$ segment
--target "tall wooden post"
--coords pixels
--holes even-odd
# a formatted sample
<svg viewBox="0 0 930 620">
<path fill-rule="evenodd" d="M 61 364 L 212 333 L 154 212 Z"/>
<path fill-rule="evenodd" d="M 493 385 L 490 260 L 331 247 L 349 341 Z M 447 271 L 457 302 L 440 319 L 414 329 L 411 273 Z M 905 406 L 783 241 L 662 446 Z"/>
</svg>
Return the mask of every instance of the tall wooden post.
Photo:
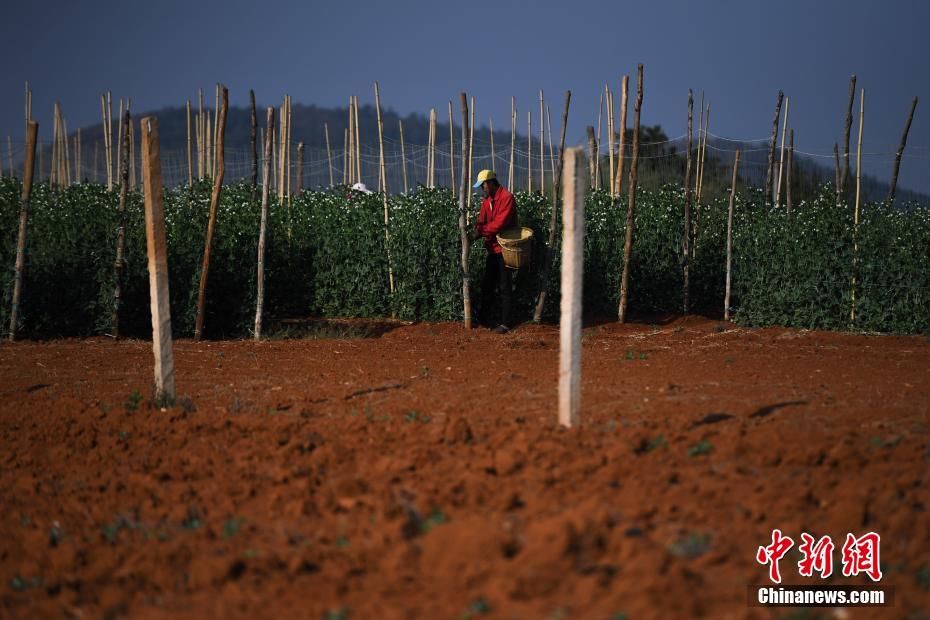
<svg viewBox="0 0 930 620">
<path fill-rule="evenodd" d="M 512 96 L 511 127 L 511 142 L 508 177 L 508 189 L 513 192 L 514 189 L 514 160 L 516 131 L 516 114 L 515 97 Z"/>
<path fill-rule="evenodd" d="M 768 158 L 767 171 L 765 185 L 765 200 L 770 200 L 772 196 L 773 181 L 774 173 L 774 157 L 776 146 L 778 123 L 779 118 L 784 95 L 783 90 L 778 92 L 773 123 Z"/>
<path fill-rule="evenodd" d="M 256 312 L 254 328 L 254 340 L 261 340 L 264 298 L 264 263 L 267 240 L 267 226 L 269 206 L 271 170 L 272 166 L 272 156 L 274 128 L 274 107 L 268 107 L 266 113 L 266 130 L 264 134 L 262 191 L 261 212 L 257 262 L 257 283 Z"/>
<path fill-rule="evenodd" d="M 114 338 L 120 339 L 120 314 L 125 265 L 124 253 L 125 239 L 126 202 L 129 189 L 129 154 L 130 144 L 128 127 L 132 124 L 130 111 L 126 109 L 124 117 L 120 121 L 123 126 L 121 148 L 123 152 L 121 159 L 120 184 L 120 193 L 117 214 L 117 227 L 116 248 L 114 268 L 115 272 L 115 283 L 111 321 L 111 328 Z"/>
<path fill-rule="evenodd" d="M 582 171 L 585 165 L 583 149 L 570 148 L 565 155 L 562 189 L 563 232 L 561 278 L 559 391 L 559 424 L 568 427 L 577 426 L 580 422 L 582 344 L 581 340 L 583 263 L 584 249 L 584 205 L 585 183 Z"/>
<path fill-rule="evenodd" d="M 599 99 L 598 120 L 597 126 L 595 158 L 594 167 L 595 174 L 594 189 L 596 190 L 601 188 L 600 177 L 600 150 L 602 143 L 602 122 L 604 99 L 604 93 L 602 92 Z"/>
<path fill-rule="evenodd" d="M 834 154 L 835 176 L 835 186 L 836 202 L 838 206 L 840 204 L 841 196 L 841 179 L 839 161 L 838 147 L 837 143 L 834 143 Z"/>
<path fill-rule="evenodd" d="M 706 164 L 706 153 L 708 137 L 709 120 L 711 108 L 709 102 L 706 107 L 700 158 L 700 164 L 697 177 L 697 188 L 696 199 L 700 204 L 703 194 L 703 184 L 704 172 Z"/>
<path fill-rule="evenodd" d="M 545 153 L 544 155 L 545 137 L 544 132 L 545 128 L 544 105 L 544 93 L 541 88 L 539 95 L 540 111 L 539 147 L 540 153 L 540 192 L 544 194 L 545 188 Z"/>
<path fill-rule="evenodd" d="M 622 189 L 622 184 L 624 169 L 625 152 L 626 142 L 627 108 L 628 100 L 628 89 L 629 75 L 623 75 L 622 80 L 620 127 L 618 154 L 618 158 L 616 174 L 614 195 L 619 196 Z"/>
<path fill-rule="evenodd" d="M 361 133 L 360 135 L 359 114 L 358 97 L 354 96 L 354 112 L 356 145 L 355 143 L 356 151 L 356 181 L 362 182 L 361 171 L 360 141 Z"/>
<path fill-rule="evenodd" d="M 790 215 L 793 207 L 792 194 L 792 189 L 791 185 L 792 181 L 793 152 L 794 144 L 794 133 L 793 128 L 789 130 L 789 145 L 787 155 L 785 182 L 786 206 L 787 213 Z"/>
<path fill-rule="evenodd" d="M 328 167 L 329 175 L 329 184 L 331 188 L 334 184 L 334 180 L 333 161 L 328 128 L 328 124 L 324 122 L 324 134 L 327 152 Z"/>
<path fill-rule="evenodd" d="M 896 192 L 896 188 L 901 159 L 906 145 L 908 135 L 918 101 L 918 97 L 914 96 L 912 103 L 899 146 L 896 152 L 896 156 L 893 171 L 889 188 L 889 193 L 886 201 L 889 206 L 893 206 Z"/>
<path fill-rule="evenodd" d="M 195 322 L 195 340 L 201 340 L 203 335 L 203 327 L 205 315 L 205 295 L 208 279 L 210 258 L 218 208 L 225 169 L 224 160 L 224 148 L 226 121 L 228 108 L 228 88 L 222 87 L 222 106 L 219 113 L 219 120 L 216 150 L 217 158 L 216 175 L 214 179 L 209 215 L 207 232 L 198 292 L 197 312 Z"/>
<path fill-rule="evenodd" d="M 473 153 L 475 122 L 475 99 L 473 95 L 470 99 L 471 108 L 470 111 L 468 158 L 467 164 L 469 181 L 474 178 L 473 171 Z M 466 224 L 470 224 L 472 199 L 473 193 L 471 186 L 469 182 L 469 190 L 467 194 L 466 205 Z"/>
<path fill-rule="evenodd" d="M 298 197 L 301 193 L 303 188 L 304 156 L 305 146 L 303 140 L 297 143 L 297 151 L 296 174 L 294 195 Z"/>
<path fill-rule="evenodd" d="M 354 99 L 350 95 L 348 109 L 347 149 L 346 150 L 348 166 L 345 184 L 350 185 L 354 183 L 354 173 L 355 169 L 354 160 L 355 151 L 354 144 L 354 134 L 355 130 L 353 114 L 353 103 Z"/>
<path fill-rule="evenodd" d="M 733 221 L 737 176 L 740 157 L 740 151 L 736 150 L 732 175 L 728 211 L 727 235 L 726 250 L 726 275 L 725 288 L 724 311 L 724 320 L 730 320 L 731 278 L 733 234 Z"/>
<path fill-rule="evenodd" d="M 383 122 L 380 104 L 380 98 L 378 82 L 374 82 L 374 89 L 379 140 L 380 165 L 380 175 L 383 181 L 382 188 L 382 192 L 384 216 L 384 225 L 385 247 L 387 255 L 390 293 L 393 296 L 395 288 L 391 253 L 390 248 L 389 218 L 388 197 L 388 190 L 384 152 L 383 132 Z"/>
<path fill-rule="evenodd" d="M 611 198 L 616 198 L 614 183 L 613 181 L 615 174 L 614 137 L 614 115 L 613 96 L 608 84 L 605 83 L 605 97 L 607 104 L 607 122 L 608 144 L 608 150 L 609 172 L 608 177 L 609 181 L 608 188 Z"/>
<path fill-rule="evenodd" d="M 691 198 L 692 142 L 693 106 L 693 92 L 689 88 L 688 95 L 688 123 L 685 183 L 684 222 L 684 227 L 682 239 L 683 298 L 683 314 L 688 315 L 690 306 L 690 248 L 691 226 Z"/>
<path fill-rule="evenodd" d="M 496 171 L 496 156 L 494 138 L 493 118 L 489 118 L 489 134 L 490 138 L 491 158 L 491 164 L 490 168 Z"/>
<path fill-rule="evenodd" d="M 619 323 L 625 323 L 628 299 L 630 262 L 632 248 L 635 217 L 635 209 L 640 143 L 640 117 L 643 95 L 643 67 L 641 63 L 638 67 L 637 84 L 637 97 L 634 109 L 634 129 L 632 149 L 632 156 L 628 192 L 628 204 L 625 235 L 624 256 L 622 273 L 618 314 Z"/>
<path fill-rule="evenodd" d="M 189 98 L 186 104 L 186 123 L 187 135 L 187 153 L 188 179 L 189 187 L 193 187 L 193 173 L 192 150 L 191 125 L 191 106 Z"/>
<path fill-rule="evenodd" d="M 407 165 L 404 142 L 403 124 L 401 119 L 398 119 L 399 127 L 400 141 L 402 165 L 402 169 L 404 188 L 404 194 L 408 194 L 408 186 Z"/>
<path fill-rule="evenodd" d="M 527 191 L 531 193 L 532 191 L 532 131 L 531 112 L 527 111 L 528 140 L 527 157 Z"/>
<path fill-rule="evenodd" d="M 153 335 L 154 369 L 154 399 L 156 403 L 164 406 L 172 404 L 175 398 L 175 380 L 170 309 L 166 238 L 163 205 L 163 186 L 160 160 L 157 118 L 147 116 L 141 122 L 142 142 L 142 171 L 144 190 L 145 222 Z"/>
<path fill-rule="evenodd" d="M 251 180 L 252 194 L 251 198 L 254 203 L 257 188 L 258 174 L 257 130 L 257 115 L 256 100 L 254 90 L 250 88 L 250 141 L 252 161 L 251 162 Z"/>
<path fill-rule="evenodd" d="M 596 168 L 597 154 L 597 148 L 596 139 L 593 126 L 587 126 L 586 130 L 588 139 L 589 157 L 590 190 L 596 190 L 596 176 L 597 172 Z"/>
<path fill-rule="evenodd" d="M 545 259 L 539 281 L 537 295 L 536 305 L 533 319 L 535 323 L 541 322 L 547 294 L 547 288 L 554 255 L 554 248 L 558 218 L 558 201 L 563 169 L 568 115 L 571 97 L 570 89 L 566 94 L 565 102 L 563 111 L 559 153 L 558 171 L 555 178 L 555 184 L 553 189 L 548 242 Z M 583 165 L 583 156 L 581 160 Z"/>
<path fill-rule="evenodd" d="M 466 227 L 466 195 L 471 192 L 469 186 L 471 182 L 465 163 L 469 158 L 468 147 L 469 121 L 468 100 L 465 92 L 460 92 L 462 118 L 461 151 L 462 160 L 460 190 L 458 198 L 458 206 L 459 214 L 458 223 L 461 247 L 461 260 L 460 265 L 462 282 L 464 326 L 470 330 L 472 326 L 472 315 L 470 285 L 470 280 L 468 267 L 470 250 L 470 243 L 468 231 Z"/>
<path fill-rule="evenodd" d="M 861 163 L 862 143 L 864 116 L 864 89 L 860 89 L 860 104 L 859 127 L 857 142 L 856 171 L 856 187 L 853 234 L 854 238 L 853 269 L 851 296 L 851 306 L 850 321 L 855 323 L 856 313 L 856 296 L 858 261 L 858 231 L 860 211 L 861 187 Z"/>
<path fill-rule="evenodd" d="M 856 82 L 856 76 L 854 73 L 850 79 L 847 108 L 844 129 L 844 140 L 843 163 L 840 188 L 840 194 L 841 200 L 845 199 L 848 182 L 850 168 L 849 163 L 849 154 L 850 150 L 849 143 L 852 121 L 852 113 L 855 96 Z"/>
<path fill-rule="evenodd" d="M 783 121 L 781 144 L 781 150 L 779 160 L 778 175 L 775 187 L 775 193 L 774 206 L 777 207 L 780 205 L 782 181 L 785 161 L 788 120 L 790 109 L 790 97 L 785 97 L 785 115 Z"/>
<path fill-rule="evenodd" d="M 17 333 L 19 317 L 19 308 L 21 301 L 23 281 L 23 275 L 25 268 L 25 251 L 28 215 L 34 172 L 35 155 L 38 129 L 38 122 L 29 119 L 26 124 L 26 135 L 24 171 L 21 195 L 20 213 L 14 276 L 14 285 L 11 308 L 9 340 L 14 341 Z"/>
<path fill-rule="evenodd" d="M 454 159 L 454 136 L 453 109 L 451 99 L 448 103 L 449 131 L 450 139 L 449 151 L 450 159 L 450 186 L 454 200 L 455 197 L 456 189 Z"/>
</svg>

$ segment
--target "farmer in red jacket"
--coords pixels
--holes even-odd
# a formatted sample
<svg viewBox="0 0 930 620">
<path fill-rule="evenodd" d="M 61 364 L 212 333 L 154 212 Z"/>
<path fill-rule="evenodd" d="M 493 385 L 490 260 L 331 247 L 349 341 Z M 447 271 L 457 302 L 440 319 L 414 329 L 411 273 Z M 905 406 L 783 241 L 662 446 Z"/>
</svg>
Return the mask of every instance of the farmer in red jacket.
<svg viewBox="0 0 930 620">
<path fill-rule="evenodd" d="M 473 189 L 481 188 L 485 193 L 475 227 L 475 237 L 483 237 L 488 254 L 482 286 L 482 297 L 481 314 L 482 322 L 486 327 L 491 327 L 491 309 L 494 304 L 495 294 L 499 295 L 501 315 L 499 324 L 492 330 L 498 334 L 505 334 L 511 329 L 512 277 L 510 269 L 505 266 L 502 255 L 502 249 L 495 236 L 501 231 L 518 227 L 518 218 L 516 205 L 513 195 L 497 181 L 496 174 L 491 170 L 481 170 Z"/>
</svg>

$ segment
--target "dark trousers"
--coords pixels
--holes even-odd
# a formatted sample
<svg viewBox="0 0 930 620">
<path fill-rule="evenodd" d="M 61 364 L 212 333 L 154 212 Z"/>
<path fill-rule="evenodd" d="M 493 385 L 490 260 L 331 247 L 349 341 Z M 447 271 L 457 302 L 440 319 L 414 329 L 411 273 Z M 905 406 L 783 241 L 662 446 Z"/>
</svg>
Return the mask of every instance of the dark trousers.
<svg viewBox="0 0 930 620">
<path fill-rule="evenodd" d="M 481 318 L 483 323 L 490 327 L 494 325 L 494 316 L 495 296 L 500 299 L 500 323 L 511 327 L 512 279 L 512 271 L 505 266 L 502 255 L 489 252 L 487 257 L 484 275 L 482 283 L 482 295 Z"/>
</svg>

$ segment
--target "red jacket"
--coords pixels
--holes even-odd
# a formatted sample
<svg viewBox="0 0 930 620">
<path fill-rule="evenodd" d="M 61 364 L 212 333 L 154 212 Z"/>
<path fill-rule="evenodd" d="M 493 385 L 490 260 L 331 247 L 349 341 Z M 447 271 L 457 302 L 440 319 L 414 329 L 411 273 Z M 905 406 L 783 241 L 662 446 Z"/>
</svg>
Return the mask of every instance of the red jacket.
<svg viewBox="0 0 930 620">
<path fill-rule="evenodd" d="M 496 239 L 497 233 L 519 226 L 516 204 L 512 193 L 502 186 L 498 186 L 493 196 L 483 200 L 475 228 L 478 234 L 483 237 L 485 245 L 489 253 L 501 254 L 502 250 Z"/>
</svg>

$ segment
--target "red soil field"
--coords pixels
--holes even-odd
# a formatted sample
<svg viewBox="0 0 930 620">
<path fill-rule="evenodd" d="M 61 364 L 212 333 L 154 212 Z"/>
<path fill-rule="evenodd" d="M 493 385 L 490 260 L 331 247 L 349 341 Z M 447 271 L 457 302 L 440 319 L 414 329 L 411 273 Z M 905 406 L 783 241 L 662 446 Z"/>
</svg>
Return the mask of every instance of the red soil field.
<svg viewBox="0 0 930 620">
<path fill-rule="evenodd" d="M 582 427 L 566 431 L 556 426 L 558 331 L 554 326 L 525 326 L 503 337 L 453 324 L 397 326 L 369 338 L 175 343 L 179 405 L 163 411 L 150 405 L 152 356 L 150 342 L 97 340 L 3 343 L 0 348 L 0 612 L 2 618 L 545 618 L 927 618 L 930 600 L 930 344 L 926 339 L 738 327 L 690 317 L 657 324 L 601 325 L 584 329 Z M 809 610 L 809 616 L 748 605 L 748 585 L 768 583 L 768 569 L 755 561 L 757 547 L 769 544 L 774 527 L 797 541 L 780 565 L 786 583 L 820 583 L 797 573 L 799 534 L 831 535 L 837 547 L 833 584 L 871 584 L 867 577 L 842 577 L 838 557 L 847 532 L 881 534 L 882 585 L 896 588 L 893 608 Z"/>
</svg>

